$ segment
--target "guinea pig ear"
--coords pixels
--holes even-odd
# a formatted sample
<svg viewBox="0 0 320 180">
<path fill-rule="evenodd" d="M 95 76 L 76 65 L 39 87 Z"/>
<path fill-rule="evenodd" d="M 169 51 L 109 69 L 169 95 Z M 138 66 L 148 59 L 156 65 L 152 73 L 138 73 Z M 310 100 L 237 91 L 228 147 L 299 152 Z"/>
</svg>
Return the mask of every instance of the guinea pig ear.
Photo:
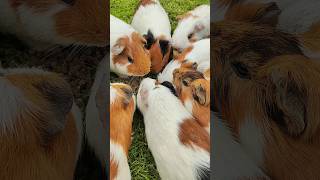
<svg viewBox="0 0 320 180">
<path fill-rule="evenodd" d="M 44 113 L 44 117 L 43 118 L 47 119 L 44 126 L 43 127 L 43 133 L 45 138 L 44 142 L 47 143 L 49 138 L 59 133 L 64 129 L 67 116 L 70 112 L 73 105 L 73 94 L 71 88 L 65 83 L 60 84 L 56 84 L 49 82 L 43 81 L 34 85 L 38 90 L 45 98 L 49 103 L 48 106 L 49 106 L 47 111 L 52 112 L 51 117 L 46 117 L 49 116 L 45 111 Z"/>
<path fill-rule="evenodd" d="M 259 9 L 255 15 L 255 19 L 256 23 L 261 24 L 266 24 L 272 26 L 276 26 L 278 22 L 279 15 L 281 14 L 281 11 L 278 6 L 277 3 L 273 2 L 271 2 L 264 5 Z"/>
<path fill-rule="evenodd" d="M 111 51 L 114 55 L 118 55 L 122 53 L 124 50 L 126 46 L 126 39 L 122 38 L 121 38 L 117 40 L 116 44 L 112 47 Z"/>
<path fill-rule="evenodd" d="M 104 73 L 103 78 L 102 78 L 99 86 L 95 97 L 96 105 L 97 108 L 99 113 L 99 118 L 103 125 L 106 127 L 107 115 L 107 108 L 109 104 L 107 100 L 108 95 L 107 88 L 107 83 L 106 85 L 107 79 L 107 75 L 108 74 Z"/>
<path fill-rule="evenodd" d="M 276 107 L 273 107 L 274 111 L 272 112 L 271 117 L 278 123 L 279 127 L 285 131 L 288 134 L 292 136 L 297 136 L 301 135 L 304 131 L 307 125 L 306 114 L 305 98 L 305 93 L 300 89 L 297 84 L 290 76 L 290 72 L 283 73 L 278 70 L 271 73 L 271 80 L 275 87 L 275 103 Z"/>
<path fill-rule="evenodd" d="M 205 88 L 204 86 L 199 83 L 200 84 L 197 84 L 193 86 L 192 87 L 192 93 L 193 97 L 200 105 L 207 106 L 210 104 L 210 98 L 209 93 Z"/>
</svg>

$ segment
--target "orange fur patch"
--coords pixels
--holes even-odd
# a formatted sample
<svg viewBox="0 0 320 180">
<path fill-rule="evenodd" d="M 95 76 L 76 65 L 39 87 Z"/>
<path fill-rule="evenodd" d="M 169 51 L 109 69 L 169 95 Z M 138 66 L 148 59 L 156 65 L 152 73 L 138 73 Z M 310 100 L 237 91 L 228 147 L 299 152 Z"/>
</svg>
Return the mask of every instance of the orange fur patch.
<svg viewBox="0 0 320 180">
<path fill-rule="evenodd" d="M 179 138 L 182 144 L 186 145 L 187 146 L 197 146 L 205 150 L 210 153 L 210 137 L 208 133 L 193 119 L 187 119 L 180 125 L 180 129 Z"/>
<path fill-rule="evenodd" d="M 181 62 L 185 60 L 186 55 L 192 51 L 193 47 L 194 46 L 191 46 L 183 50 L 183 52 L 177 55 L 176 55 L 175 59 Z"/>
</svg>

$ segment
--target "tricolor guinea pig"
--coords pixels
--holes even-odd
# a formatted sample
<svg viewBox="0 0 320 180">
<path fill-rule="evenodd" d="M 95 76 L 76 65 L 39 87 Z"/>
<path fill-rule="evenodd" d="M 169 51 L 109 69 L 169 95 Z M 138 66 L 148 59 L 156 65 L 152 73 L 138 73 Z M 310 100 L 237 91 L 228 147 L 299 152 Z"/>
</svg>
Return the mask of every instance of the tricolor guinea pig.
<svg viewBox="0 0 320 180">
<path fill-rule="evenodd" d="M 107 0 L 93 0 L 89 1 L 85 0 L 0 0 L 0 5 L 1 9 L 0 16 L 0 31 L 16 35 L 30 45 L 40 47 L 57 44 L 62 45 L 71 45 L 102 46 L 102 47 L 107 45 L 108 37 L 107 8 Z"/>
<path fill-rule="evenodd" d="M 258 67 L 254 70 L 245 62 L 233 66 L 235 77 L 231 74 L 223 74 L 226 84 L 220 86 L 219 90 L 228 88 L 228 92 L 225 97 L 220 97 L 220 104 L 224 110 L 224 115 L 227 116 L 226 121 L 237 139 L 254 160 L 257 165 L 261 167 L 266 174 L 275 179 L 318 179 L 320 176 L 318 169 L 320 168 L 319 120 L 320 116 L 319 111 L 320 93 L 319 88 L 320 66 L 319 61 L 308 59 L 307 57 L 299 55 L 287 55 L 276 57 L 270 60 L 264 65 Z M 247 74 L 251 74 L 250 78 L 243 78 L 238 71 L 243 71 L 243 69 L 247 69 Z"/>
<path fill-rule="evenodd" d="M 173 81 L 173 73 L 175 69 L 184 68 L 188 69 L 192 69 L 196 70 L 198 66 L 198 64 L 196 63 L 184 61 L 178 60 L 180 59 L 176 59 L 174 60 L 169 62 L 168 64 L 161 73 L 158 74 L 157 79 L 160 83 L 167 82 L 165 81 L 172 83 Z"/>
<path fill-rule="evenodd" d="M 177 94 L 184 105 L 189 112 L 198 120 L 199 124 L 203 127 L 210 133 L 210 82 L 204 78 L 203 74 L 197 71 L 183 68 L 175 70 L 173 74 L 173 83 Z"/>
<path fill-rule="evenodd" d="M 204 38 L 208 38 L 210 35 L 210 6 L 208 5 L 200 5 L 193 10 L 186 13 L 186 14 L 176 17 L 179 21 L 177 27 L 174 32 L 172 36 L 172 39 L 173 47 L 179 51 L 181 51 L 189 46 L 193 43 Z"/>
<path fill-rule="evenodd" d="M 112 83 L 110 86 L 110 174 L 111 180 L 130 180 L 131 178 L 130 171 L 127 158 L 129 150 L 131 143 L 131 137 L 132 127 L 133 115 L 135 111 L 135 96 L 133 95 L 133 91 L 130 86 L 122 83 Z"/>
<path fill-rule="evenodd" d="M 107 99 L 108 95 L 107 90 L 108 86 L 107 85 L 107 64 L 109 60 L 109 55 L 106 55 L 104 59 L 100 63 L 98 66 L 93 85 L 91 91 L 87 106 L 86 107 L 86 138 L 89 145 L 93 150 L 100 161 L 103 168 L 106 168 L 106 163 L 108 158 L 107 151 L 107 109 L 109 104 Z"/>
<path fill-rule="evenodd" d="M 120 76 L 144 76 L 150 72 L 151 64 L 150 56 L 148 50 L 145 49 L 146 42 L 145 38 L 140 35 L 133 27 L 123 21 L 112 15 L 110 15 L 110 48 L 111 52 L 110 57 L 110 70 Z"/>
<path fill-rule="evenodd" d="M 145 131 L 148 144 L 156 163 L 161 179 L 210 179 L 210 137 L 208 132 L 198 124 L 198 123 L 193 117 L 185 108 L 179 99 L 166 87 L 157 83 L 155 79 L 145 78 L 141 83 L 138 91 L 137 100 L 137 104 L 144 117 Z"/>
<path fill-rule="evenodd" d="M 134 15 L 131 23 L 132 27 L 136 29 L 139 33 L 143 35 L 147 42 L 146 47 L 149 50 L 151 59 L 151 71 L 155 73 L 159 73 L 172 57 L 173 52 L 171 46 L 171 27 L 168 15 L 163 8 L 158 0 L 141 0 Z"/>
<path fill-rule="evenodd" d="M 67 82 L 59 75 L 36 69 L 0 69 L 0 89 L 1 93 L 0 104 L 0 166 L 2 170 L 0 174 L 0 179 L 7 180 L 17 180 L 24 179 L 29 180 L 42 179 L 55 180 L 59 179 L 64 180 L 73 180 L 77 162 L 81 148 L 82 132 L 82 121 L 80 111 L 74 103 L 71 89 Z"/>
<path fill-rule="evenodd" d="M 266 180 L 270 179 L 256 163 L 251 158 L 247 153 L 240 143 L 234 138 L 232 132 L 228 126 L 221 117 L 221 115 L 217 113 L 211 111 L 211 122 L 213 122 L 213 155 L 211 156 L 213 164 L 212 165 L 214 172 L 212 175 L 212 179 L 226 179 L 231 180 L 236 179 L 246 179 L 257 180 L 261 179 Z"/>
</svg>

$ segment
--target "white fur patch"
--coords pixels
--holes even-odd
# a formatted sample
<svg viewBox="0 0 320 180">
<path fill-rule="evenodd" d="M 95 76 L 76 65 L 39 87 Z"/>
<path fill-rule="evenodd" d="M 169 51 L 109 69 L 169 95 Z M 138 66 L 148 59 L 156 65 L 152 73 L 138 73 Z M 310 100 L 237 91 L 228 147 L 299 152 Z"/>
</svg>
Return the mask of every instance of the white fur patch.
<svg viewBox="0 0 320 180">
<path fill-rule="evenodd" d="M 160 83 L 164 82 L 165 81 L 171 82 L 172 84 L 173 80 L 173 71 L 176 69 L 181 67 L 181 63 L 180 62 L 176 60 L 173 60 L 171 61 L 167 64 L 162 72 L 158 74 L 157 78 Z"/>
<path fill-rule="evenodd" d="M 131 175 L 129 167 L 127 158 L 123 148 L 112 140 L 110 140 L 110 159 L 113 159 L 118 166 L 118 170 L 117 175 L 115 178 L 115 180 L 129 180 L 131 179 Z"/>
<path fill-rule="evenodd" d="M 154 0 L 155 4 L 149 4 L 145 6 L 140 6 L 134 15 L 132 21 L 131 25 L 142 35 L 147 34 L 149 29 L 153 34 L 156 39 L 157 38 L 162 35 L 164 35 L 167 40 L 171 40 L 171 27 L 168 15 L 164 9 L 161 5 L 159 1 L 155 1 Z"/>
<path fill-rule="evenodd" d="M 180 50 L 180 51 L 186 48 L 192 44 L 193 43 L 189 42 L 188 36 L 192 33 L 196 36 L 198 40 L 209 36 L 210 34 L 210 6 L 208 5 L 201 5 L 189 12 L 194 16 L 192 16 L 185 18 L 178 22 L 177 28 L 175 30 L 172 36 L 173 47 L 174 47 Z M 195 29 L 197 25 L 202 25 L 204 28 L 200 31 L 196 31 Z"/>
<path fill-rule="evenodd" d="M 210 66 L 210 39 L 208 38 L 195 42 L 192 46 L 192 50 L 186 55 L 184 60 L 186 60 L 189 62 L 195 62 L 199 65 L 197 66 L 207 66 L 209 65 L 208 69 Z M 201 64 L 204 63 L 203 65 Z"/>
</svg>

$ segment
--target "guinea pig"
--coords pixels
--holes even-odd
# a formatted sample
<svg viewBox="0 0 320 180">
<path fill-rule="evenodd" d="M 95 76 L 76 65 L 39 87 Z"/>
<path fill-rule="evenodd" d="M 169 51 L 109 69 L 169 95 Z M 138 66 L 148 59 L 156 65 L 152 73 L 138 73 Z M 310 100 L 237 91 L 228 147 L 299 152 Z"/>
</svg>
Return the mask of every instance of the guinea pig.
<svg viewBox="0 0 320 180">
<path fill-rule="evenodd" d="M 174 78 L 173 83 L 176 88 L 176 92 L 183 104 L 190 113 L 195 117 L 199 124 L 203 127 L 210 133 L 210 81 L 204 79 L 203 74 L 194 70 L 181 68 L 174 70 L 173 77 Z"/>
<path fill-rule="evenodd" d="M 109 30 L 107 20 L 107 1 L 103 0 L 92 0 L 90 1 L 84 0 L 8 0 L 0 0 L 0 5 L 1 9 L 0 16 L 0 31 L 13 34 L 27 43 L 32 46 L 41 47 L 45 47 L 56 44 L 61 45 L 75 45 L 98 46 L 105 47 L 108 41 Z"/>
<path fill-rule="evenodd" d="M 64 180 L 74 180 L 74 173 L 80 152 L 82 140 L 82 121 L 80 111 L 73 101 L 73 95 L 70 87 L 63 77 L 54 73 L 47 72 L 37 69 L 0 69 L 0 89 L 1 93 L 0 104 L 1 109 L 0 114 L 0 166 L 2 170 L 0 174 L 0 179 L 7 180 L 17 180 L 24 179 L 28 180 L 41 179 L 55 180 L 59 179 Z"/>
<path fill-rule="evenodd" d="M 144 76 L 150 72 L 151 64 L 150 55 L 148 51 L 144 47 L 147 43 L 144 37 L 143 37 L 131 26 L 123 21 L 112 15 L 110 15 L 110 47 L 111 51 L 110 58 L 110 70 L 120 76 L 126 77 L 127 76 Z"/>
<path fill-rule="evenodd" d="M 210 34 L 210 6 L 208 5 L 200 5 L 193 10 L 188 12 L 185 14 L 177 17 L 178 21 L 179 21 L 177 27 L 174 32 L 172 36 L 172 38 L 173 48 L 178 49 L 176 50 L 181 51 L 189 46 L 195 42 L 204 38 L 209 38 Z"/>
<path fill-rule="evenodd" d="M 166 81 L 172 83 L 173 81 L 173 72 L 175 69 L 182 68 L 193 69 L 197 69 L 198 66 L 197 63 L 192 62 L 182 61 L 178 59 L 171 61 L 168 64 L 161 73 L 158 74 L 157 79 L 160 83 L 162 83 Z"/>
<path fill-rule="evenodd" d="M 211 156 L 213 164 L 212 165 L 214 172 L 212 175 L 212 179 L 231 179 L 263 179 L 265 180 L 270 179 L 254 161 L 250 158 L 241 145 L 233 136 L 232 132 L 226 123 L 221 119 L 219 114 L 211 111 L 211 120 L 213 123 L 213 155 Z"/>
<path fill-rule="evenodd" d="M 88 144 L 93 150 L 100 161 L 103 168 L 106 168 L 106 163 L 108 158 L 107 151 L 107 118 L 108 114 L 107 113 L 107 109 L 109 104 L 107 99 L 108 95 L 107 84 L 107 71 L 106 67 L 109 60 L 108 57 L 110 55 L 106 55 L 104 59 L 99 64 L 96 72 L 95 79 L 93 85 L 91 89 L 90 96 L 86 108 L 86 119 L 85 117 L 86 125 L 86 137 Z"/>
<path fill-rule="evenodd" d="M 145 131 L 148 144 L 156 163 L 161 179 L 210 179 L 210 137 L 204 128 L 202 128 L 189 112 L 185 108 L 179 99 L 166 87 L 160 84 L 155 79 L 145 78 L 141 83 L 138 91 L 137 100 L 137 104 L 144 117 Z"/>
<path fill-rule="evenodd" d="M 223 89 L 228 88 L 228 92 L 223 100 L 220 97 L 222 109 L 225 109 L 224 115 L 229 126 L 235 136 L 245 149 L 253 158 L 255 163 L 262 168 L 271 177 L 275 179 L 316 179 L 320 177 L 320 173 L 318 170 L 320 166 L 319 121 L 320 116 L 319 111 L 320 93 L 319 89 L 320 65 L 318 60 L 312 60 L 304 56 L 298 55 L 286 55 L 273 58 L 253 71 L 247 61 L 232 65 L 236 75 L 228 74 L 223 74 L 224 78 L 227 83 L 218 88 Z M 239 75 L 243 69 L 247 69 L 247 73 L 251 75 L 249 79 Z"/>
<path fill-rule="evenodd" d="M 132 27 L 136 29 L 139 33 L 143 35 L 147 42 L 146 47 L 149 50 L 151 59 L 151 71 L 154 73 L 159 73 L 172 57 L 173 51 L 171 47 L 171 27 L 168 15 L 163 8 L 158 0 L 140 0 L 139 4 L 131 22 Z"/>
<path fill-rule="evenodd" d="M 131 142 L 132 123 L 133 119 L 133 115 L 135 111 L 135 96 L 133 95 L 133 91 L 130 86 L 122 83 L 112 83 L 110 86 L 110 179 L 113 180 L 130 180 L 131 178 L 129 166 L 127 157 Z"/>
</svg>

